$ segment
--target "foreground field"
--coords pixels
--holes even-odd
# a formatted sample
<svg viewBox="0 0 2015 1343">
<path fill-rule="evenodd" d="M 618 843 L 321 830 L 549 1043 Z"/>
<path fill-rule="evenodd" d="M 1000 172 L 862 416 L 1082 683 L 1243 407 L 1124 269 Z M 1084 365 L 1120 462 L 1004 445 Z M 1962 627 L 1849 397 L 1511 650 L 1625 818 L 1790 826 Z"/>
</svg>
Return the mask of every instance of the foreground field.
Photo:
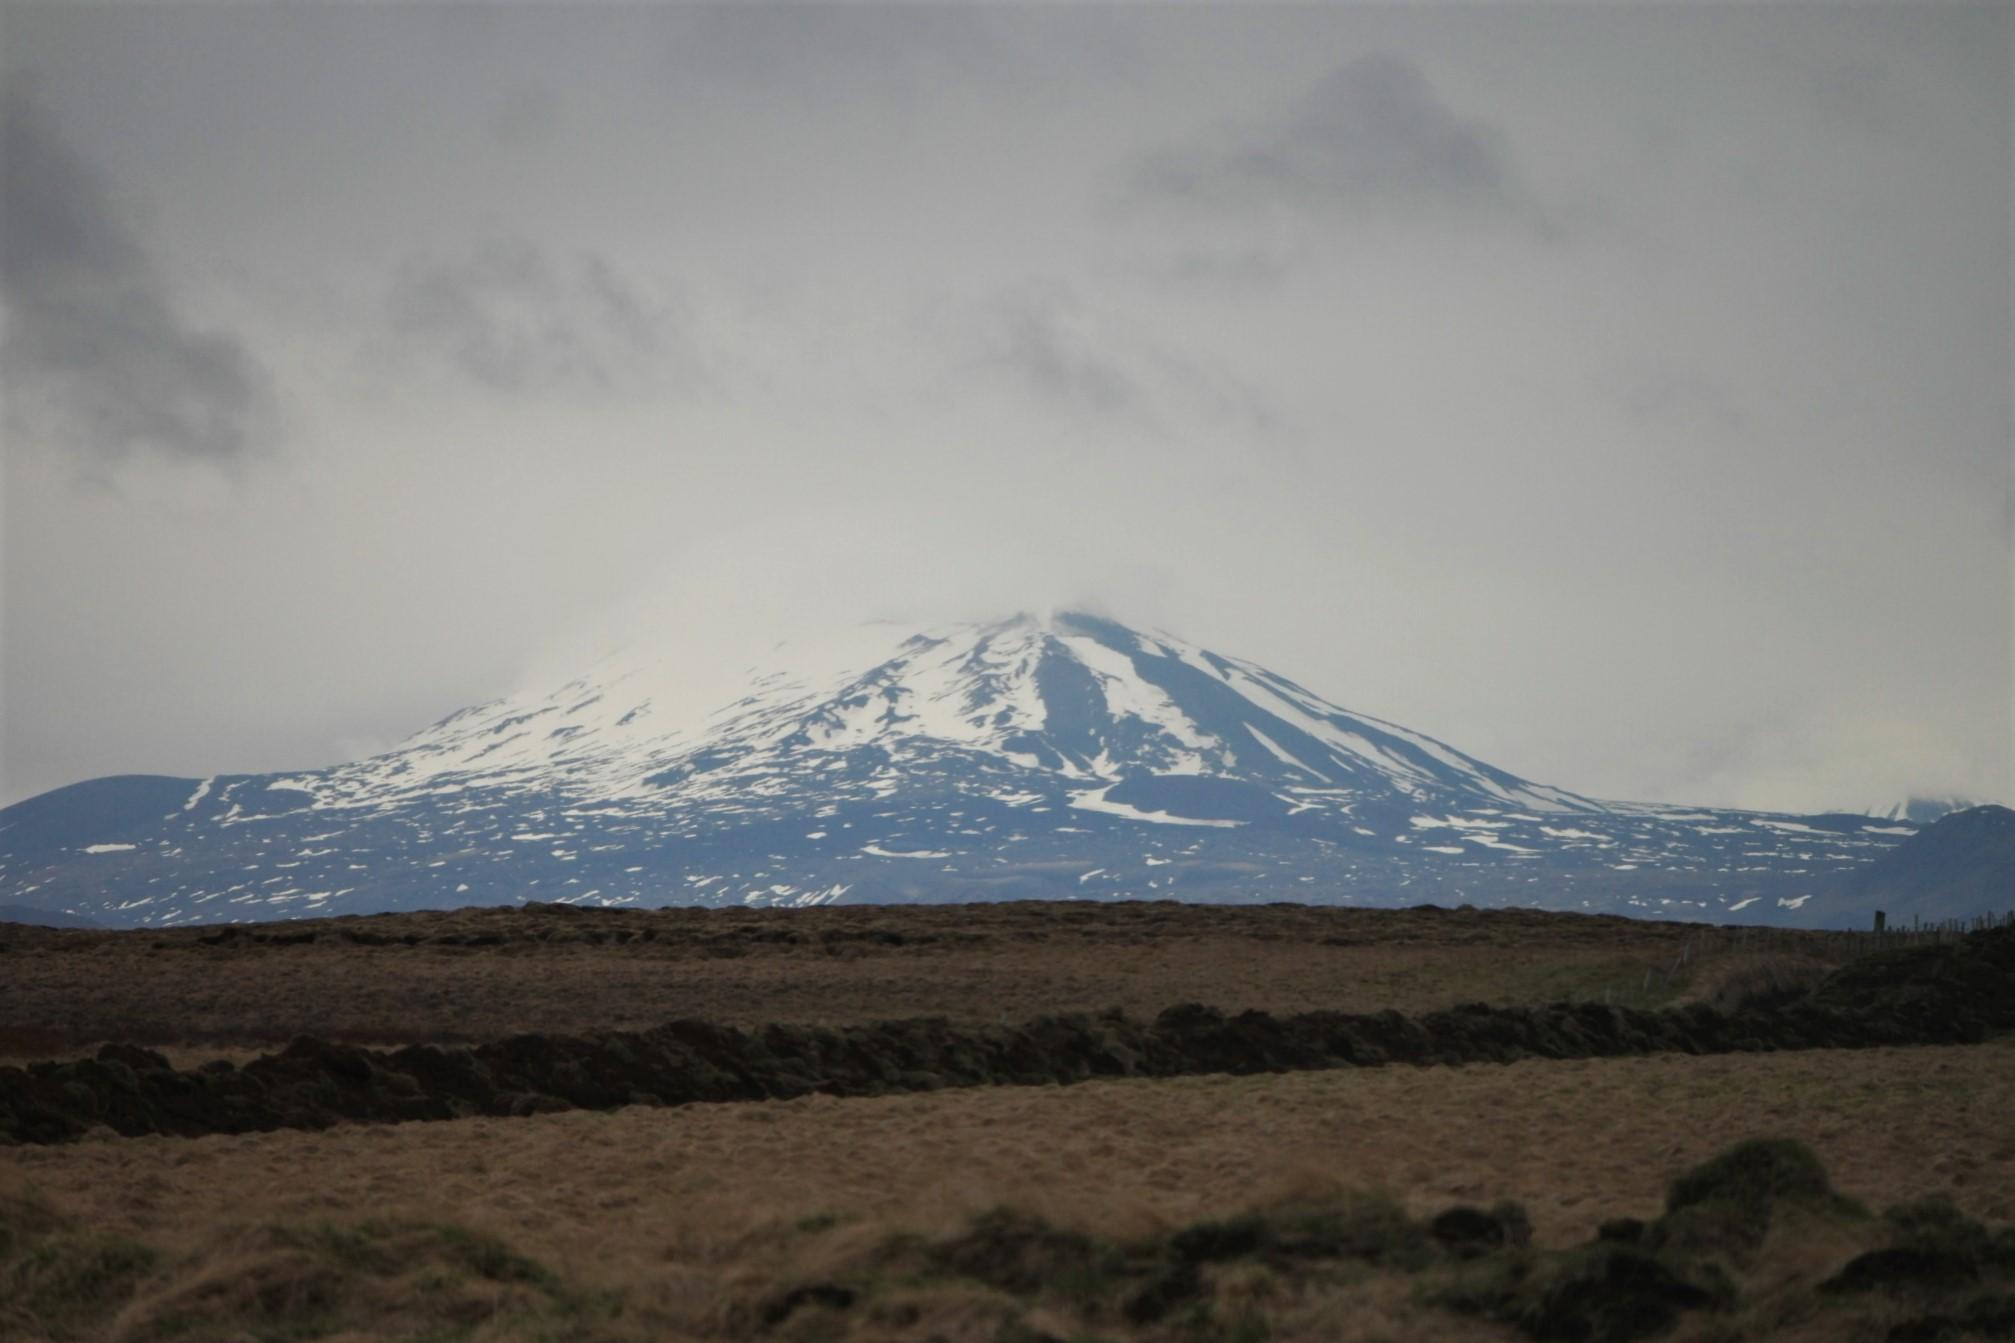
<svg viewBox="0 0 2015 1343">
<path fill-rule="evenodd" d="M 746 914 L 505 909 L 160 934 L 0 929 L 6 1016 L 0 1035 L 0 1218 L 0 1341 L 481 1341 L 901 1340 L 905 1343 L 1257 1343 L 1261 1340 L 1916 1340 L 2015 1337 L 2015 943 L 2005 931 L 1828 968 L 1858 947 L 1816 937 L 1710 938 L 1691 927 L 1520 913 L 1053 905 Z M 468 1038 L 472 1048 L 357 1049 L 357 1039 L 390 1045 Z M 946 1085 L 1051 1076 L 1075 1085 Z M 267 1060 L 250 1056 L 295 1033 L 315 1034 Z M 712 1018 L 625 1035 L 673 1016 Z"/>
<path fill-rule="evenodd" d="M 1003 1204 L 1064 1229 L 1125 1242 L 1258 1207 L 1335 1202 L 1343 1191 L 1379 1191 L 1415 1217 L 1512 1198 L 1527 1208 L 1537 1244 L 1560 1248 L 1588 1239 L 1605 1219 L 1657 1216 L 1669 1178 L 1742 1138 L 1790 1134 L 1809 1142 L 1841 1190 L 1876 1208 L 1937 1193 L 1988 1222 L 2015 1221 L 2015 1048 L 1999 1045 L 1713 1057 L 1654 1058 L 967 1090 L 894 1097 L 647 1109 L 178 1140 L 153 1138 L 0 1150 L 0 1188 L 29 1189 L 78 1224 L 157 1249 L 135 1291 L 245 1273 L 266 1228 L 354 1228 L 366 1222 L 446 1224 L 496 1238 L 602 1304 L 564 1329 L 499 1285 L 456 1336 L 637 1337 L 756 1337 L 771 1332 L 762 1310 L 803 1285 L 853 1280 L 897 1233 L 954 1239 L 974 1214 Z M 1315 1283 L 1276 1283 L 1281 1299 L 1251 1305 L 1274 1337 L 1519 1337 L 1502 1324 L 1457 1317 L 1420 1299 L 1421 1281 L 1362 1271 Z M 1067 1309 L 983 1285 L 956 1289 L 923 1274 L 910 1286 L 917 1319 L 817 1309 L 774 1325 L 785 1337 L 991 1338 L 1011 1319 L 1079 1328 Z M 1836 1227 L 1778 1261 L 1768 1299 L 1790 1310 L 1867 1238 Z M 350 1323 L 394 1337 L 419 1307 L 394 1291 Z M 1815 1314 L 1812 1337 L 1883 1337 L 1858 1312 Z M 126 1315 L 127 1337 L 167 1337 L 139 1307 Z M 1117 1320 L 1101 1336 L 1212 1337 L 1128 1327 Z"/>
<path fill-rule="evenodd" d="M 475 1042 L 521 1032 L 564 1033 L 643 1028 L 681 1017 L 749 1027 L 776 1022 L 830 1025 L 924 1015 L 978 1023 L 1115 1007 L 1146 1016 L 1184 1000 L 1287 1014 L 1314 1010 L 1422 1012 L 1474 1000 L 1509 1006 L 1576 998 L 1646 1005 L 1682 984 L 1661 976 L 1702 933 L 1698 926 L 1522 911 L 1041 903 L 784 911 L 592 910 L 549 905 L 267 925 L 110 933 L 0 926 L 0 970 L 8 984 L 8 1012 L 0 1027 L 0 1060 L 65 1056 L 107 1039 L 164 1047 L 177 1059 L 242 1055 L 305 1034 L 354 1043 Z M 1827 935 L 1756 930 L 1780 963 L 1826 952 Z"/>
</svg>

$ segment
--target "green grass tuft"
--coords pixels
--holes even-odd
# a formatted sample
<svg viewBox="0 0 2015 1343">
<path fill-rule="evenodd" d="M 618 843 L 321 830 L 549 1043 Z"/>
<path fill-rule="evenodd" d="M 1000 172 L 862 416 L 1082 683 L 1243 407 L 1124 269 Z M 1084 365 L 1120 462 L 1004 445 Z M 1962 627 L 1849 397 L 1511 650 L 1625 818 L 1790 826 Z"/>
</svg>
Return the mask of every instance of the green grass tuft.
<svg viewBox="0 0 2015 1343">
<path fill-rule="evenodd" d="M 12 1259 L 0 1273 L 0 1293 L 35 1319 L 57 1340 L 85 1336 L 89 1327 L 114 1313 L 131 1298 L 142 1280 L 157 1267 L 160 1257 L 151 1247 L 120 1237 L 60 1234 L 39 1240 Z"/>
<path fill-rule="evenodd" d="M 1093 1300 L 1107 1293 L 1128 1270 L 1127 1255 L 1116 1246 L 1083 1234 L 1053 1227 L 1041 1218 L 1008 1208 L 996 1208 L 976 1216 L 965 1233 L 931 1248 L 926 1255 L 931 1268 L 941 1274 L 966 1278 L 1012 1294 L 1026 1296 L 1039 1293 L 1081 1302 Z"/>
</svg>

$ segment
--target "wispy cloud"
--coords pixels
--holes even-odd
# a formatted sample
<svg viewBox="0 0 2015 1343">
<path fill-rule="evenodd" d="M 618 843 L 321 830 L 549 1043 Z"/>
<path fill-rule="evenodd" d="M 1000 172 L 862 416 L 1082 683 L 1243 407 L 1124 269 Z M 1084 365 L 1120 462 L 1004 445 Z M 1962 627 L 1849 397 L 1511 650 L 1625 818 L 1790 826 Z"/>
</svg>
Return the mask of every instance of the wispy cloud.
<svg viewBox="0 0 2015 1343">
<path fill-rule="evenodd" d="M 996 323 L 992 335 L 996 365 L 1024 390 L 1051 404 L 1082 411 L 1115 412 L 1133 407 L 1140 393 L 1135 379 L 1107 352 L 1110 344 L 1089 330 L 1082 310 L 1059 295 L 1023 293 L 1003 301 L 995 313 Z"/>
<path fill-rule="evenodd" d="M 0 294 L 7 314 L 4 354 L 7 432 L 20 443 L 45 443 L 74 454 L 93 472 L 140 453 L 220 463 L 236 462 L 264 447 L 274 429 L 268 371 L 229 333 L 196 329 L 178 309 L 160 270 L 96 171 L 63 139 L 41 108 L 17 89 L 0 102 Z"/>
<path fill-rule="evenodd" d="M 701 367 L 681 338 L 676 310 L 667 299 L 594 252 L 559 253 L 520 238 L 487 240 L 463 256 L 410 258 L 394 275 L 386 297 L 387 321 L 401 351 L 416 354 L 488 389 L 511 392 L 625 388 L 656 378 L 686 383 L 701 379 Z"/>
<path fill-rule="evenodd" d="M 977 368 L 1026 402 L 1072 417 L 1151 429 L 1164 436 L 1196 424 L 1245 436 L 1270 434 L 1280 426 L 1265 397 L 1235 370 L 1195 348 L 1159 336 L 1119 310 L 1088 302 L 1069 287 L 1046 283 L 1010 290 L 977 310 L 974 321 Z"/>
<path fill-rule="evenodd" d="M 1532 220 L 1535 201 L 1502 135 L 1488 124 L 1453 110 L 1415 65 L 1393 56 L 1359 58 L 1337 69 L 1271 115 L 1227 128 L 1203 143 L 1164 150 L 1135 165 L 1131 187 L 1136 198 L 1233 212 L 1280 209 L 1366 216 L 1428 212 Z"/>
</svg>

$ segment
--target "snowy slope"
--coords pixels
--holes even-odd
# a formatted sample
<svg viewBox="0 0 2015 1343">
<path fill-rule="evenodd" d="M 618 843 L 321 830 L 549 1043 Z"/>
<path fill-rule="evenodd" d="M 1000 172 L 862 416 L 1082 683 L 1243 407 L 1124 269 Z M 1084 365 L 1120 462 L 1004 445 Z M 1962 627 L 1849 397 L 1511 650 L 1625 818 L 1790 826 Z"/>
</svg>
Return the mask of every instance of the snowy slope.
<svg viewBox="0 0 2015 1343">
<path fill-rule="evenodd" d="M 0 897 L 112 922 L 162 923 L 541 899 L 629 903 L 1178 896 L 1195 899 L 1508 902 L 1750 918 L 1799 909 L 1914 830 L 1868 817 L 1797 817 L 1601 802 L 1519 778 L 1408 728 L 1344 709 L 1259 665 L 1091 616 L 1069 613 L 913 632 L 872 625 L 811 646 L 780 645 L 729 678 L 740 690 L 728 703 L 695 697 L 692 657 L 611 659 L 564 686 L 465 709 L 372 758 L 305 773 L 192 780 L 97 781 L 0 811 Z"/>
<path fill-rule="evenodd" d="M 664 710 L 679 697 L 676 674 L 663 666 L 610 664 L 551 693 L 519 697 L 459 712 L 377 758 L 276 782 L 314 794 L 318 805 L 380 807 L 417 795 L 445 796 L 473 784 L 490 789 L 557 790 L 587 798 L 661 800 L 670 775 L 728 772 L 698 791 L 720 793 L 725 782 L 871 750 L 908 763 L 961 749 L 1088 784 L 1140 773 L 1221 777 L 1352 792 L 1469 796 L 1551 813 L 1599 811 L 1599 805 L 1559 790 L 1529 784 L 1415 732 L 1337 707 L 1261 668 L 1160 635 L 1145 636 L 1092 617 L 1069 614 L 918 633 L 892 647 L 853 645 L 851 662 L 823 647 L 818 671 L 751 669 L 747 695 L 701 719 Z"/>
</svg>

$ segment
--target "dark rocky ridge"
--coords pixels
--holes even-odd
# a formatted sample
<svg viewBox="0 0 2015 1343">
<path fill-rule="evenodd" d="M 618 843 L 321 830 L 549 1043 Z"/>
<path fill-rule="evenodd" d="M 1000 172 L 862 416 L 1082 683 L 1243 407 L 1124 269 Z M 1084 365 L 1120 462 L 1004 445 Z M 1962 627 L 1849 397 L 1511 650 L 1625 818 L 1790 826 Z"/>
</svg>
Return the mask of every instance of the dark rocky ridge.
<svg viewBox="0 0 2015 1343">
<path fill-rule="evenodd" d="M 1768 1009 L 1723 1013 L 1701 1006 L 1653 1012 L 1579 1002 L 1536 1008 L 1463 1007 L 1420 1015 L 1319 1012 L 1283 1017 L 1253 1011 L 1231 1016 L 1196 1003 L 1170 1008 L 1149 1022 L 1117 1013 L 1041 1017 L 1013 1026 L 981 1027 L 928 1018 L 833 1029 L 778 1025 L 748 1032 L 696 1020 L 584 1037 L 523 1035 L 471 1048 L 360 1049 L 306 1038 L 239 1068 L 224 1061 L 177 1071 L 159 1054 L 130 1045 L 106 1045 L 95 1058 L 0 1069 L 0 1142 L 61 1143 L 100 1125 L 124 1135 L 181 1135 L 320 1127 L 342 1121 L 395 1122 L 631 1105 L 760 1100 L 821 1092 L 846 1096 L 976 1085 L 1071 1083 L 1092 1078 L 1284 1071 L 1398 1063 L 1449 1064 L 1679 1052 L 1692 1054 L 1976 1042 L 2015 1027 L 2015 929 L 2001 928 L 1949 944 L 1878 954 L 1834 974 L 1805 997 Z"/>
</svg>

